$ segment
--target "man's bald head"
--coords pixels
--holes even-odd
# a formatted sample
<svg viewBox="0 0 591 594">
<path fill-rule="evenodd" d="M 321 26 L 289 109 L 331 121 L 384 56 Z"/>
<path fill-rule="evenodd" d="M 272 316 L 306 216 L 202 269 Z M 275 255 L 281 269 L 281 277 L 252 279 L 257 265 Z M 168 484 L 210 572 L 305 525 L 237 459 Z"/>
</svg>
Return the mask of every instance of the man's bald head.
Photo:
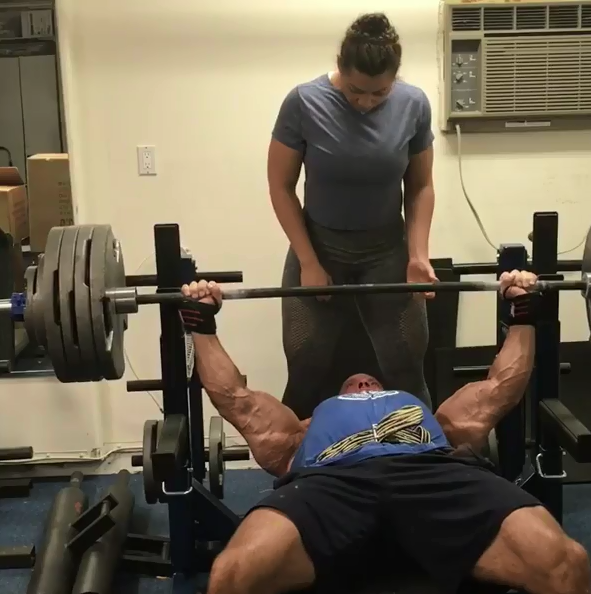
<svg viewBox="0 0 591 594">
<path fill-rule="evenodd" d="M 356 374 L 349 377 L 342 385 L 340 390 L 340 394 L 351 394 L 372 391 L 381 391 L 384 389 L 381 383 L 373 376 L 366 374 Z"/>
</svg>

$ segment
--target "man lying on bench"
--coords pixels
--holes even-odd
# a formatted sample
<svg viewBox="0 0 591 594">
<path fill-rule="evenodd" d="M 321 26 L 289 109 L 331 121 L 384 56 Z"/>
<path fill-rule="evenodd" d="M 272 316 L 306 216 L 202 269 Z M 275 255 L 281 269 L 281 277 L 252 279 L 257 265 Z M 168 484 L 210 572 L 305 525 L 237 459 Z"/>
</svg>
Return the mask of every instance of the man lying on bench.
<svg viewBox="0 0 591 594">
<path fill-rule="evenodd" d="M 215 317 L 221 306 L 221 291 L 215 284 L 202 281 L 182 288 L 189 300 L 182 305 L 181 316 L 194 341 L 198 374 L 217 411 L 243 435 L 259 465 L 277 478 L 274 491 L 251 510 L 211 569 L 208 594 L 279 594 L 317 584 L 327 592 L 350 586 L 359 575 L 370 581 L 377 575 L 405 570 L 404 559 L 415 561 L 445 593 L 454 593 L 465 579 L 472 578 L 522 588 L 533 594 L 591 594 L 589 559 L 583 547 L 571 539 L 533 496 L 494 473 L 490 463 L 478 454 L 490 432 L 523 395 L 532 372 L 537 295 L 527 291 L 537 280 L 532 273 L 515 271 L 501 276 L 501 293 L 512 305 L 504 345 L 493 363 L 487 380 L 465 385 L 432 414 L 419 399 L 409 393 L 385 389 L 375 378 L 362 374 L 353 375 L 343 383 L 340 394 L 321 403 L 307 421 L 299 421 L 295 414 L 272 395 L 246 387 L 243 377 L 217 339 Z"/>
</svg>

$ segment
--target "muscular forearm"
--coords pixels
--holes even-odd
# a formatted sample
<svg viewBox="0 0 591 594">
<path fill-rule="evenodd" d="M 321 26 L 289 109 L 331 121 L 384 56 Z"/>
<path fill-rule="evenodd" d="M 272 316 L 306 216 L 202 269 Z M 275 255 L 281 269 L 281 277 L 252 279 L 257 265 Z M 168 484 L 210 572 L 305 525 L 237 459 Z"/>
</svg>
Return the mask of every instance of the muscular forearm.
<svg viewBox="0 0 591 594">
<path fill-rule="evenodd" d="M 493 386 L 492 394 L 498 408 L 498 412 L 500 419 L 519 402 L 525 391 L 530 378 L 533 367 L 535 351 L 535 331 L 533 326 L 514 326 L 509 329 L 503 345 L 489 371 L 488 380 Z"/>
<path fill-rule="evenodd" d="M 192 337 L 195 348 L 195 358 L 199 377 L 214 406 L 226 420 L 233 423 L 239 401 L 248 395 L 244 378 L 239 371 L 215 335 L 202 335 L 193 333 Z"/>
<path fill-rule="evenodd" d="M 467 384 L 442 403 L 435 415 L 452 445 L 469 444 L 478 449 L 484 444 L 491 429 L 512 409 L 519 403 L 526 389 L 532 371 L 535 348 L 535 332 L 533 327 L 523 326 L 514 326 L 509 330 L 503 346 L 490 369 L 487 380 Z"/>
<path fill-rule="evenodd" d="M 192 336 L 195 347 L 197 370 L 203 385 L 213 404 L 223 418 L 235 427 L 246 440 L 257 463 L 272 474 L 278 476 L 287 472 L 293 454 L 301 442 L 307 426 L 299 421 L 296 415 L 287 407 L 267 393 L 248 389 L 242 376 L 219 341 L 217 336 L 194 334 Z"/>
<path fill-rule="evenodd" d="M 409 191 L 404 200 L 404 209 L 409 255 L 409 259 L 422 260 L 428 260 L 429 256 L 429 238 L 431 225 L 434 209 L 435 198 L 433 185 L 429 184 L 416 191 Z"/>
<path fill-rule="evenodd" d="M 295 191 L 290 191 L 286 189 L 271 190 L 271 200 L 276 216 L 292 247 L 301 265 L 313 264 L 317 262 L 317 258 L 305 226 L 302 208 Z"/>
</svg>

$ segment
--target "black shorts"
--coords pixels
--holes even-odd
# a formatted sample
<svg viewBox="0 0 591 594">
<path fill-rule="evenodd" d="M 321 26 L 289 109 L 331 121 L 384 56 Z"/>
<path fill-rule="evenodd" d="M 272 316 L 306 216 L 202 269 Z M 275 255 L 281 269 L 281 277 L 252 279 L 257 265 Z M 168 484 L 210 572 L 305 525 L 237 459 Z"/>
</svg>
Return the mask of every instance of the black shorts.
<svg viewBox="0 0 591 594">
<path fill-rule="evenodd" d="M 409 564 L 415 563 L 443 592 L 455 593 L 496 536 L 504 519 L 515 510 L 525 507 L 541 505 L 533 496 L 493 472 L 491 463 L 468 450 L 462 453 L 434 452 L 424 454 L 373 458 L 356 464 L 313 468 L 291 473 L 277 482 L 275 491 L 255 506 L 275 509 L 289 518 L 298 529 L 305 548 L 315 567 L 317 584 L 324 591 L 337 591 L 345 585 L 381 581 L 389 574 L 408 572 Z"/>
</svg>

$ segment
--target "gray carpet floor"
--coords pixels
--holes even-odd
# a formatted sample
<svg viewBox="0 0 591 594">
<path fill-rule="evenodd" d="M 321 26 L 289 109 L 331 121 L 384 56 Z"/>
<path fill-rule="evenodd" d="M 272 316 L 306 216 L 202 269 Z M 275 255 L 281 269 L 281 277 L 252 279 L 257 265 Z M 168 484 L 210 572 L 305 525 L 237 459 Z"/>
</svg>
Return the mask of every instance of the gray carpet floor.
<svg viewBox="0 0 591 594">
<path fill-rule="evenodd" d="M 64 486 L 65 482 L 37 482 L 34 486 L 28 499 L 0 499 L 0 546 L 15 546 L 33 544 L 40 546 L 46 517 L 56 493 Z M 230 470 L 226 473 L 224 502 L 238 514 L 243 514 L 266 494 L 272 487 L 271 478 L 261 470 Z M 591 485 L 565 486 L 564 501 L 564 524 L 567 532 L 586 546 L 591 553 Z M 132 475 L 131 486 L 137 497 L 131 528 L 133 532 L 165 536 L 168 532 L 168 523 L 166 507 L 162 505 L 147 506 L 143 497 L 141 475 Z M 172 592 L 172 580 L 132 576 L 121 573 L 116 576 L 114 588 L 111 594 L 168 594 Z M 25 594 L 31 570 L 1 570 L 0 575 L 0 594 Z M 112 475 L 85 479 L 83 487 L 92 502 L 96 500 L 105 487 L 113 481 Z M 197 581 L 187 584 L 186 592 L 195 594 Z"/>
</svg>

